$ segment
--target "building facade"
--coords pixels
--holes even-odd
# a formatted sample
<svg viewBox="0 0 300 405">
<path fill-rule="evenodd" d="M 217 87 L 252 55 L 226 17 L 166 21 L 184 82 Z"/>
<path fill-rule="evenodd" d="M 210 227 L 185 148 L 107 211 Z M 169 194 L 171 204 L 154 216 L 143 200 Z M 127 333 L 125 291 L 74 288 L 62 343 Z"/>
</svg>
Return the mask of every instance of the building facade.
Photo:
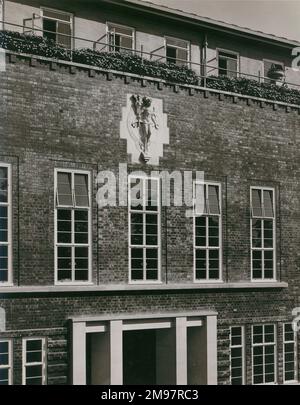
<svg viewBox="0 0 300 405">
<path fill-rule="evenodd" d="M 292 64 L 292 50 L 300 43 L 136 0 L 126 1 L 103 0 L 71 1 L 1 0 L 2 39 L 9 37 L 11 31 L 21 33 L 11 49 L 3 40 L 5 64 L 1 70 L 0 179 L 0 384 L 277 384 L 298 383 L 300 346 L 292 322 L 298 314 L 300 280 L 299 243 L 300 211 L 299 156 L 300 106 L 292 103 L 210 87 L 207 80 L 246 78 L 279 87 L 283 84 L 297 92 L 300 76 Z M 199 83 L 187 83 L 79 62 L 41 54 L 24 45 L 24 34 L 31 41 L 43 38 L 71 53 L 81 48 L 119 58 L 137 54 L 145 63 L 153 61 L 199 77 Z M 163 171 L 172 175 L 175 185 L 170 191 L 171 205 L 163 202 L 164 180 Z M 190 183 L 190 207 L 174 201 Z M 119 185 L 116 195 L 108 187 L 105 195 L 103 185 Z M 101 199 L 110 198 L 108 206 Z"/>
</svg>

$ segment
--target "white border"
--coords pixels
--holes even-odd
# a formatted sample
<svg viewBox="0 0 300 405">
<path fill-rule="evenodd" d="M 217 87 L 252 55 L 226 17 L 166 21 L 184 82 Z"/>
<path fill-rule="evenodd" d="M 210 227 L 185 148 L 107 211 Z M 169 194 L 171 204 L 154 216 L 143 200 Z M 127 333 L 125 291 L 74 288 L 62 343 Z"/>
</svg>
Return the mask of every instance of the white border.
<svg viewBox="0 0 300 405">
<path fill-rule="evenodd" d="M 77 285 L 93 285 L 92 278 L 92 201 L 91 172 L 89 171 L 83 170 L 59 168 L 55 168 L 54 173 L 54 259 L 55 261 L 54 265 L 55 271 L 55 285 L 70 285 L 68 286 Z M 56 201 L 57 187 L 57 173 L 60 172 L 71 173 L 72 177 L 75 174 L 83 174 L 88 175 L 88 189 L 89 201 L 88 218 L 89 222 L 88 237 L 89 262 L 88 277 L 88 281 L 58 281 L 57 276 L 57 220 L 57 205 Z M 73 211 L 75 211 L 73 207 L 65 206 Z M 73 185 L 73 179 L 72 182 Z"/>
<path fill-rule="evenodd" d="M 1 203 L 0 205 L 3 206 L 7 206 L 8 224 L 8 240 L 7 244 L 8 248 L 8 280 L 5 282 L 0 282 L 0 286 L 12 286 L 13 284 L 13 277 L 12 254 L 12 175 L 11 164 L 4 163 L 0 162 L 0 167 L 4 167 L 7 168 L 8 172 L 8 199 L 7 203 Z M 3 245 L 5 246 L 4 242 Z"/>
<path fill-rule="evenodd" d="M 212 215 L 219 218 L 219 279 L 208 279 L 210 278 L 202 279 L 196 279 L 196 251 L 197 249 L 195 244 L 196 238 L 195 228 L 196 224 L 196 216 L 198 215 L 193 214 L 193 281 L 195 284 L 200 283 L 223 283 L 223 239 L 222 216 L 222 190 L 221 183 L 219 182 L 203 181 L 205 182 L 197 181 L 193 181 L 193 202 L 195 197 L 195 188 L 197 184 L 203 184 L 208 187 L 210 185 L 219 187 L 219 203 L 220 215 Z M 206 251 L 210 250 L 206 245 Z M 205 259 L 208 260 L 208 254 Z M 204 215 L 206 217 L 210 215 Z M 206 235 L 206 239 L 209 237 Z M 205 269 L 208 271 L 208 268 Z"/>
<path fill-rule="evenodd" d="M 276 197 L 275 188 L 271 187 L 251 186 L 250 189 L 250 266 L 251 272 L 250 276 L 251 282 L 255 283 L 266 282 L 273 282 L 277 281 L 277 266 L 276 259 L 277 261 L 276 249 L 277 245 L 276 230 L 276 206 L 275 201 Z M 252 222 L 253 218 L 264 220 L 265 219 L 273 221 L 273 249 L 266 249 L 269 251 L 273 251 L 273 278 L 264 278 L 264 271 L 262 279 L 253 278 L 253 261 L 252 232 Z M 271 217 L 253 217 L 252 212 L 252 189 L 257 189 L 262 191 L 262 196 L 264 190 L 272 191 L 273 195 L 273 210 L 274 214 L 273 218 Z M 261 249 L 262 252 L 265 249 Z M 263 234 L 262 237 L 263 239 Z"/>
</svg>

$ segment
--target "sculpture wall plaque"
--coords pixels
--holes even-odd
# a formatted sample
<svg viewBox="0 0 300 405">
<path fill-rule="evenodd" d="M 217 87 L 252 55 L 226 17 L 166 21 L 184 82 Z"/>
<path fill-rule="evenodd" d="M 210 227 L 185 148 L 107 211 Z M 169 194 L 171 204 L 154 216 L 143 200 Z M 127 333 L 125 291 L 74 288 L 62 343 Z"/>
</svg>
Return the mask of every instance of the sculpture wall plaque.
<svg viewBox="0 0 300 405">
<path fill-rule="evenodd" d="M 169 130 L 167 126 L 167 114 L 163 113 L 163 103 L 161 99 L 152 98 L 133 94 L 127 94 L 127 105 L 122 110 L 122 120 L 120 126 L 120 137 L 127 140 L 127 151 L 131 156 L 132 163 L 139 163 L 159 165 L 159 158 L 163 156 L 163 144 L 169 144 Z"/>
</svg>

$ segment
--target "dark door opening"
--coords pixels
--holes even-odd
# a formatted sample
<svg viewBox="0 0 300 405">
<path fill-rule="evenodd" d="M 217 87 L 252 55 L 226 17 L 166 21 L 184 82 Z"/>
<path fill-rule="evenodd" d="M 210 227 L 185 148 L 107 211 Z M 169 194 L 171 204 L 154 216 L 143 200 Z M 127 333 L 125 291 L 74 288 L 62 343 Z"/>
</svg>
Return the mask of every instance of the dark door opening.
<svg viewBox="0 0 300 405">
<path fill-rule="evenodd" d="M 127 331 L 123 333 L 123 384 L 128 385 L 156 385 L 156 330 L 139 330 L 137 331 Z"/>
</svg>

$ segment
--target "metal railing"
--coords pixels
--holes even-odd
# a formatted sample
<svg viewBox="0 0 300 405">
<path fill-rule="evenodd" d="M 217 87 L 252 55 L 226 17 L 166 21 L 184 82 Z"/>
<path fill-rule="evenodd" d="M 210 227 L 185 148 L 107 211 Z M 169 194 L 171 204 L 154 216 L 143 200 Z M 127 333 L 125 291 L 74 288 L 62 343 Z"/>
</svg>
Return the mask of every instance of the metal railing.
<svg viewBox="0 0 300 405">
<path fill-rule="evenodd" d="M 245 78 L 254 80 L 259 83 L 266 82 L 276 82 L 272 78 L 261 75 L 260 71 L 256 74 L 247 73 L 237 70 L 226 69 L 226 75 L 220 75 L 219 72 L 225 69 L 217 67 L 217 63 L 214 65 L 177 58 L 167 57 L 164 45 L 150 52 L 145 52 L 142 44 L 140 50 L 136 49 L 128 48 L 113 44 L 108 42 L 107 34 L 105 34 L 97 40 L 92 40 L 85 38 L 62 33 L 55 33 L 60 37 L 69 37 L 72 45 L 71 48 L 67 48 L 62 44 L 57 43 L 61 48 L 65 48 L 66 55 L 69 55 L 69 60 L 73 61 L 73 52 L 83 49 L 88 53 L 95 57 L 99 53 L 105 52 L 116 53 L 126 53 L 138 56 L 143 60 L 147 60 L 152 61 L 168 63 L 173 59 L 175 65 L 185 66 L 193 71 L 195 75 L 199 80 L 199 84 L 206 87 L 208 80 L 217 80 L 221 76 Z M 53 35 L 54 31 L 45 30 L 34 27 L 34 23 L 31 27 L 8 22 L 4 20 L 0 22 L 1 31 L 6 31 L 19 32 L 25 35 L 42 36 L 48 33 Z M 282 81 L 275 83 L 300 89 L 300 73 L 299 76 L 299 83 L 286 82 L 285 75 Z M 27 41 L 21 38 L 14 38 L 15 41 Z M 156 53 L 161 50 L 165 51 L 163 55 Z M 82 42 L 86 47 L 77 45 Z M 11 29 L 7 29 L 8 25 Z M 101 49 L 97 49 L 99 45 Z M 106 41 L 101 41 L 106 38 Z"/>
</svg>

